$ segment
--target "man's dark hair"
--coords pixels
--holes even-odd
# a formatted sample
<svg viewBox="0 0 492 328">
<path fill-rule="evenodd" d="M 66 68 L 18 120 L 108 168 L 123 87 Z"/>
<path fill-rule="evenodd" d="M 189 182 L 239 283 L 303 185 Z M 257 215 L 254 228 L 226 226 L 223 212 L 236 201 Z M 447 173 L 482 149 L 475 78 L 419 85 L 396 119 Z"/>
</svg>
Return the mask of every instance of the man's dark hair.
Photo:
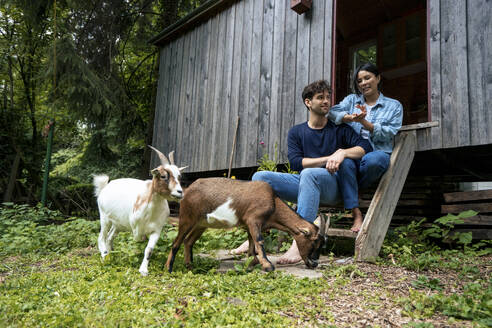
<svg viewBox="0 0 492 328">
<path fill-rule="evenodd" d="M 376 77 L 380 74 L 378 69 L 374 64 L 370 63 L 364 63 L 357 67 L 357 68 L 353 76 L 353 90 L 357 95 L 361 95 L 361 93 L 358 86 L 358 73 L 361 71 L 365 71 L 373 73 Z M 378 86 L 378 90 L 380 90 L 381 80 Z"/>
<path fill-rule="evenodd" d="M 315 94 L 320 93 L 327 91 L 331 96 L 331 87 L 329 83 L 325 80 L 320 80 L 312 83 L 306 86 L 303 91 L 302 94 L 303 104 L 306 99 L 308 99 L 312 100 Z"/>
</svg>

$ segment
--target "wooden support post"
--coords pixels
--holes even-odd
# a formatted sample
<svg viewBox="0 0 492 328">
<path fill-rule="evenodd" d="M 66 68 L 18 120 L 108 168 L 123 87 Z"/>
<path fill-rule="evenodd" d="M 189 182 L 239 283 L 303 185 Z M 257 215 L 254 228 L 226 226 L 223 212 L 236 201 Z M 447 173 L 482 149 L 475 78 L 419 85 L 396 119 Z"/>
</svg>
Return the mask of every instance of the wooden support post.
<svg viewBox="0 0 492 328">
<path fill-rule="evenodd" d="M 16 153 L 10 174 L 8 184 L 3 197 L 3 202 L 10 202 L 12 199 L 15 184 L 18 170 L 19 168 L 21 158 L 21 154 L 19 150 L 15 146 Z"/>
<path fill-rule="evenodd" d="M 408 174 L 410 167 L 414 157 L 416 146 L 416 134 L 414 130 L 407 132 L 400 132 L 397 136 L 397 141 L 390 160 L 390 165 L 380 182 L 365 216 L 363 224 L 355 242 L 355 259 L 361 261 L 372 260 L 377 257 L 383 242 L 399 198 Z"/>
</svg>

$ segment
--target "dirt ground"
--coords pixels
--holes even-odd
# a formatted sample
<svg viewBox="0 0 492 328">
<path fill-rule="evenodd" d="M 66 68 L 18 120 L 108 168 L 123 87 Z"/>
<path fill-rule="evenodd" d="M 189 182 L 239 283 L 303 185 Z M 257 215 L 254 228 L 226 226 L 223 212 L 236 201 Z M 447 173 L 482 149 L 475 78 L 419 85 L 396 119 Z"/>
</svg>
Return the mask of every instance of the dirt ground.
<svg viewBox="0 0 492 328">
<path fill-rule="evenodd" d="M 402 313 L 402 306 L 397 299 L 409 296 L 409 289 L 414 288 L 411 283 L 424 274 L 430 279 L 438 279 L 442 285 L 442 292 L 447 295 L 460 292 L 464 284 L 470 281 L 462 281 L 457 272 L 452 270 L 444 270 L 419 273 L 394 266 L 384 266 L 362 262 L 356 262 L 357 268 L 363 274 L 350 274 L 350 283 L 339 287 L 335 297 L 327 294 L 322 296 L 326 301 L 326 305 L 335 318 L 335 322 L 328 322 L 327 318 L 319 317 L 320 326 L 333 324 L 337 327 L 401 327 L 411 322 L 419 322 L 433 325 L 433 327 L 477 327 L 471 321 L 451 321 L 445 315 L 436 315 L 424 320 L 416 320 Z M 328 266 L 339 266 L 354 263 L 352 258 L 330 258 L 321 256 L 318 269 L 307 269 L 302 262 L 295 265 L 276 265 L 277 270 L 303 278 L 320 279 L 325 279 L 327 284 L 335 283 L 336 277 L 328 277 L 322 273 Z M 224 272 L 234 268 L 234 264 L 244 263 L 244 259 L 229 255 L 224 249 L 214 255 L 220 262 L 219 272 Z M 484 259 L 483 264 L 478 267 L 483 277 L 490 277 L 492 272 L 492 255 Z M 271 254 L 267 257 L 275 265 L 280 255 Z M 285 312 L 280 314 L 296 319 L 296 313 Z M 427 294 L 433 293 L 430 289 Z M 299 326 L 303 325 L 300 319 Z"/>
</svg>

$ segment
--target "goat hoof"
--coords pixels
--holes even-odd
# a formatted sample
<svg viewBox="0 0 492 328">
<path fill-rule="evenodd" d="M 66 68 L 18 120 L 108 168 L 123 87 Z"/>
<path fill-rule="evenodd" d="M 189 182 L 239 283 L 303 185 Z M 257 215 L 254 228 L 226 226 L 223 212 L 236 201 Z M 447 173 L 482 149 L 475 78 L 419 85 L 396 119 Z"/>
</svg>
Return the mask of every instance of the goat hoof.
<svg viewBox="0 0 492 328">
<path fill-rule="evenodd" d="M 148 275 L 148 271 L 139 271 L 142 276 L 147 276 Z"/>
<path fill-rule="evenodd" d="M 110 257 L 110 254 L 107 252 L 105 252 L 101 254 L 101 262 L 104 263 L 108 261 L 109 261 Z"/>
<path fill-rule="evenodd" d="M 263 271 L 267 272 L 271 272 L 275 270 L 275 266 L 273 265 L 270 266 L 263 269 L 265 270 Z"/>
</svg>

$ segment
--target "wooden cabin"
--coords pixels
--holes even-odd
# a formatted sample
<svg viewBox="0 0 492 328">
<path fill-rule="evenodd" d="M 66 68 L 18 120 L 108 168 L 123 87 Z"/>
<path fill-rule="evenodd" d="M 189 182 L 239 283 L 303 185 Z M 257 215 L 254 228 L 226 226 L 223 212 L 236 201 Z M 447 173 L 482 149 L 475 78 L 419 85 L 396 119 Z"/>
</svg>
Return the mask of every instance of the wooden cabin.
<svg viewBox="0 0 492 328">
<path fill-rule="evenodd" d="M 151 42 L 160 48 L 160 76 L 158 86 L 153 142 L 154 146 L 165 151 L 175 150 L 178 164 L 190 166 L 189 172 L 202 172 L 228 169 L 237 116 L 239 122 L 233 168 L 254 167 L 263 154 L 268 153 L 273 159 L 276 145 L 281 163 L 287 160 L 286 135 L 290 127 L 307 119 L 307 112 L 301 100 L 302 87 L 317 79 L 326 79 L 332 83 L 335 102 L 350 93 L 350 74 L 356 65 L 373 55 L 383 75 L 383 94 L 400 100 L 405 110 L 404 125 L 420 123 L 417 130 L 417 152 L 447 149 L 434 157 L 440 164 L 463 169 L 463 174 L 474 174 L 478 180 L 491 179 L 492 112 L 487 105 L 492 96 L 492 47 L 491 32 L 492 2 L 484 0 L 368 0 L 313 0 L 310 10 L 301 15 L 290 9 L 290 1 L 258 0 L 211 0 L 156 36 Z M 481 160 L 477 162 L 467 159 L 466 153 Z"/>
<path fill-rule="evenodd" d="M 290 127 L 307 119 L 307 111 L 302 102 L 301 93 L 304 86 L 320 78 L 331 82 L 335 103 L 351 92 L 351 73 L 360 62 L 371 60 L 377 64 L 383 76 L 382 92 L 387 96 L 398 99 L 404 106 L 404 131 L 412 131 L 416 138 L 415 156 L 405 188 L 417 185 L 421 190 L 434 188 L 441 195 L 428 198 L 432 208 L 439 208 L 443 192 L 456 191 L 457 181 L 492 181 L 492 111 L 489 107 L 492 96 L 492 30 L 491 25 L 492 1 L 481 0 L 313 0 L 310 9 L 300 15 L 291 8 L 291 1 L 259 0 L 211 0 L 150 40 L 160 49 L 160 72 L 155 113 L 153 145 L 166 152 L 176 150 L 176 160 L 179 165 L 189 165 L 188 174 L 199 176 L 225 171 L 231 165 L 233 170 L 255 167 L 264 153 L 283 162 L 287 161 L 287 133 Z M 414 202 L 408 209 L 425 206 Z"/>
</svg>

